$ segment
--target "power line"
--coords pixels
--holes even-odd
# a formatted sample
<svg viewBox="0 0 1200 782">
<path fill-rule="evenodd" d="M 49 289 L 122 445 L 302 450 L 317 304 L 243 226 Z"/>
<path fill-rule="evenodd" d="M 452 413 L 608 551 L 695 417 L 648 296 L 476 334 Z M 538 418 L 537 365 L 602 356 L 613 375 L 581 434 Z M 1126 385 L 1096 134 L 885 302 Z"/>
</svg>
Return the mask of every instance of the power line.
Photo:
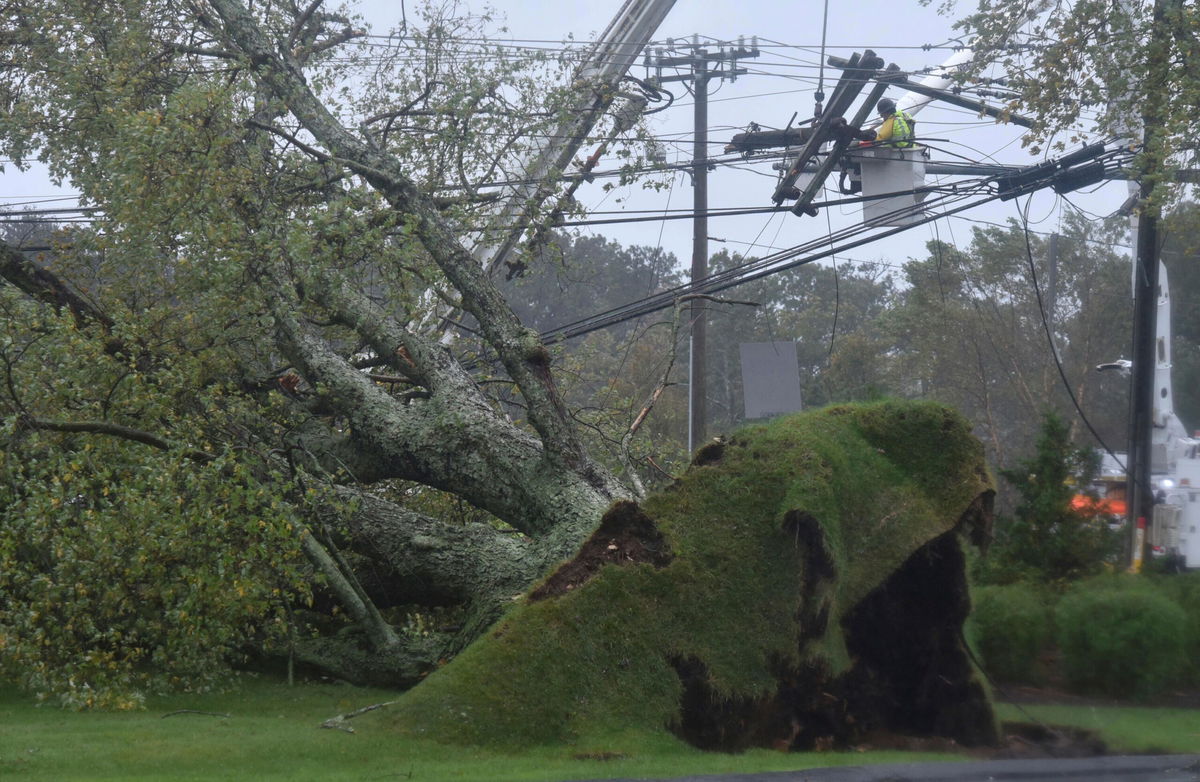
<svg viewBox="0 0 1200 782">
<path fill-rule="evenodd" d="M 999 197 L 996 193 L 989 193 L 965 205 L 960 204 L 970 197 L 970 191 L 943 196 L 916 209 L 928 209 L 942 204 L 947 209 L 942 213 L 925 213 L 911 224 L 889 229 L 877 235 L 862 239 L 862 234 L 876 230 L 875 226 L 856 225 L 825 237 L 733 267 L 700 280 L 561 326 L 542 334 L 548 342 L 574 338 L 643 315 L 671 307 L 680 297 L 692 294 L 715 294 L 732 287 L 824 258 L 833 253 L 842 254 L 861 245 L 890 236 L 912 227 L 986 203 Z M 981 180 L 974 189 L 983 188 L 988 180 Z"/>
<path fill-rule="evenodd" d="M 890 222 L 902 218 L 910 221 L 872 236 L 862 237 L 864 233 L 876 230 L 877 226 L 859 224 L 795 247 L 757 259 L 657 295 L 564 325 L 543 334 L 543 338 L 549 341 L 570 339 L 636 317 L 673 306 L 680 297 L 692 294 L 713 295 L 729 288 L 849 250 L 896 234 L 914 227 L 952 216 L 1001 198 L 1006 199 L 1047 186 L 1050 182 L 1052 167 L 1040 178 L 1000 187 L 1004 182 L 1000 177 L 992 176 L 949 186 L 946 193 L 915 206 L 896 210 L 879 220 Z M 1115 159 L 1129 154 L 1122 150 L 1100 154 L 1095 159 Z"/>
<path fill-rule="evenodd" d="M 1125 465 L 1110 448 L 1093 425 L 1081 406 L 1068 378 L 1058 353 L 1048 319 L 1039 284 L 1029 236 L 1027 210 L 1032 201 L 1031 195 L 1027 201 L 1025 210 L 1017 209 L 1024 229 L 1025 244 L 1031 281 L 1035 294 L 1044 334 L 1047 340 L 1052 360 L 1056 368 L 1064 389 L 1068 395 L 1078 415 L 1094 438 L 1110 457 L 1124 470 Z"/>
</svg>

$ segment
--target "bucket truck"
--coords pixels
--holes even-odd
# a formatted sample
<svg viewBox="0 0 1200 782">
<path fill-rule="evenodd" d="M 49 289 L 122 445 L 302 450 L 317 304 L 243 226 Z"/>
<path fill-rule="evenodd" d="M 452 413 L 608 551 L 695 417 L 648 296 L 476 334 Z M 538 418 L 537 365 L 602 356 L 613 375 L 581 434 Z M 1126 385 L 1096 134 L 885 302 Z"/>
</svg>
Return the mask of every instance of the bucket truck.
<svg viewBox="0 0 1200 782">
<path fill-rule="evenodd" d="M 1167 272 L 1160 262 L 1156 317 L 1154 397 L 1150 451 L 1150 491 L 1154 498 L 1153 513 L 1148 525 L 1149 544 L 1154 555 L 1170 557 L 1181 566 L 1191 569 L 1200 568 L 1200 439 L 1191 436 L 1176 414 L 1173 405 L 1171 335 L 1171 302 Z M 1126 464 L 1127 453 L 1103 454 L 1097 486 L 1103 499 L 1118 500 L 1123 512 L 1127 496 Z M 1129 372 L 1132 362 L 1120 361 L 1102 365 L 1099 369 Z"/>
</svg>

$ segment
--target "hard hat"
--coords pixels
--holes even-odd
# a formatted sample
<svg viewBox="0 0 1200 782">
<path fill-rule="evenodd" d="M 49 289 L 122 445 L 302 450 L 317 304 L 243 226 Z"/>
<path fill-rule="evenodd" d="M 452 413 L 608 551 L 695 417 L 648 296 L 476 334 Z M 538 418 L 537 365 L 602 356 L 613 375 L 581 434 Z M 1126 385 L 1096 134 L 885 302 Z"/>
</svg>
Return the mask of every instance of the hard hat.
<svg viewBox="0 0 1200 782">
<path fill-rule="evenodd" d="M 877 111 L 882 115 L 892 114 L 896 108 L 895 102 L 889 98 L 882 98 L 877 104 Z"/>
</svg>

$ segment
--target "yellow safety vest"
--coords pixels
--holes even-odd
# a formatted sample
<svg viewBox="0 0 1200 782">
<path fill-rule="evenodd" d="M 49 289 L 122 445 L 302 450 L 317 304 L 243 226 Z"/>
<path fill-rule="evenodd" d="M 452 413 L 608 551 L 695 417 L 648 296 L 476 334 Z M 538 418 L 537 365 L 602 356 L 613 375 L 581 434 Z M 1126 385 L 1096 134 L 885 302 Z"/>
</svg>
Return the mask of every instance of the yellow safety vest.
<svg viewBox="0 0 1200 782">
<path fill-rule="evenodd" d="M 911 117 L 902 111 L 896 110 L 892 118 L 893 123 L 891 136 L 885 143 L 897 148 L 906 148 L 914 146 L 911 121 Z"/>
</svg>

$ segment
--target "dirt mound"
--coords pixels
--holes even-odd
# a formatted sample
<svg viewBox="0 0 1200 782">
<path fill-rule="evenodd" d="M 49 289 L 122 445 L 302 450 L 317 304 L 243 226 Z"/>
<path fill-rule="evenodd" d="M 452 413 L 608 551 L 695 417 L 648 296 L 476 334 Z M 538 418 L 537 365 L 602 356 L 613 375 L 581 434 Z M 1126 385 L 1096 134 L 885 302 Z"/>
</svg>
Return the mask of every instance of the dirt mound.
<svg viewBox="0 0 1200 782">
<path fill-rule="evenodd" d="M 989 755 L 996 759 L 1094 757 L 1108 754 L 1108 746 L 1095 732 L 1075 727 L 1050 725 L 1030 722 L 1005 722 L 1002 727 L 1002 748 Z"/>
<path fill-rule="evenodd" d="M 911 752 L 966 753 L 973 758 L 983 760 L 1069 758 L 1097 757 L 1109 754 L 1107 744 L 1094 732 L 1074 727 L 1028 722 L 1007 722 L 1002 724 L 998 746 L 975 747 L 967 749 L 954 739 L 936 736 L 917 736 L 881 730 L 876 730 L 865 734 L 849 748 L 859 752 L 889 750 L 897 750 Z M 813 748 L 819 751 L 837 748 L 830 740 Z"/>
</svg>

